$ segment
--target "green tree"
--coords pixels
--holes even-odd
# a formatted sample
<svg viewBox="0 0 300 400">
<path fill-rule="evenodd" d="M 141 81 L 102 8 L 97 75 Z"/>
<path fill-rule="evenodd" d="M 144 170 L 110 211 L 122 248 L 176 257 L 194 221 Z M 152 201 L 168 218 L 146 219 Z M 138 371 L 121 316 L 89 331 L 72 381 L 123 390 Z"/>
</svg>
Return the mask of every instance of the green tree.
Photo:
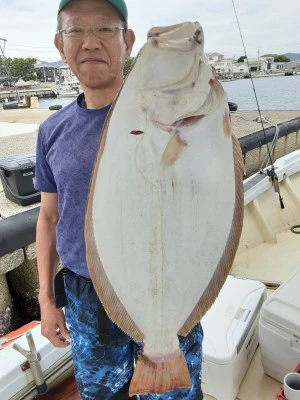
<svg viewBox="0 0 300 400">
<path fill-rule="evenodd" d="M 126 62 L 125 62 L 123 71 L 124 77 L 127 75 L 131 67 L 133 60 L 134 62 L 134 57 L 130 57 L 127 61 L 126 59 Z"/>
<path fill-rule="evenodd" d="M 274 57 L 274 61 L 277 62 L 289 62 L 290 60 L 290 58 L 289 58 L 284 55 L 277 55 Z"/>
<path fill-rule="evenodd" d="M 240 62 L 244 62 L 245 58 L 246 59 L 248 58 L 246 56 L 243 56 L 239 57 L 239 58 L 237 62 L 242 63 Z"/>
<path fill-rule="evenodd" d="M 14 81 L 16 81 L 21 78 L 25 81 L 31 80 L 35 80 L 36 78 L 35 66 L 36 60 L 37 59 L 29 57 L 27 58 L 7 58 L 3 60 L 3 63 L 7 70 L 9 71 L 10 75 Z"/>
</svg>

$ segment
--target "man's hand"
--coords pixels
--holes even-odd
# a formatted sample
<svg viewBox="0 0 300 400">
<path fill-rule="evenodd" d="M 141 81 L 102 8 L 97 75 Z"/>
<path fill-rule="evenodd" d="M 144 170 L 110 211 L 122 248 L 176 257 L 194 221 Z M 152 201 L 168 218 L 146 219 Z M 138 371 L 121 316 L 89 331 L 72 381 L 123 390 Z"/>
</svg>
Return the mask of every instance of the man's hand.
<svg viewBox="0 0 300 400">
<path fill-rule="evenodd" d="M 56 309 L 54 304 L 50 304 L 41 306 L 41 329 L 42 335 L 48 339 L 54 346 L 62 348 L 66 347 L 71 343 L 67 340 L 70 339 L 70 334 L 68 330 L 66 325 L 64 313 L 63 313 L 62 309 Z"/>
</svg>

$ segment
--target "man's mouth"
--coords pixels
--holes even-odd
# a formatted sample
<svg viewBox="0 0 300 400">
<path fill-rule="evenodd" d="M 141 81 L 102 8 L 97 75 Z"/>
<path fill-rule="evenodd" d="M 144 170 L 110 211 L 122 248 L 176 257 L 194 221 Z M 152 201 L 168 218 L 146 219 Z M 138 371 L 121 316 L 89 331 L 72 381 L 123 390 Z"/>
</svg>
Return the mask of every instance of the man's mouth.
<svg viewBox="0 0 300 400">
<path fill-rule="evenodd" d="M 87 57 L 89 58 L 84 58 L 81 62 L 82 64 L 89 63 L 105 63 L 107 62 L 103 59 L 95 57 Z"/>
</svg>

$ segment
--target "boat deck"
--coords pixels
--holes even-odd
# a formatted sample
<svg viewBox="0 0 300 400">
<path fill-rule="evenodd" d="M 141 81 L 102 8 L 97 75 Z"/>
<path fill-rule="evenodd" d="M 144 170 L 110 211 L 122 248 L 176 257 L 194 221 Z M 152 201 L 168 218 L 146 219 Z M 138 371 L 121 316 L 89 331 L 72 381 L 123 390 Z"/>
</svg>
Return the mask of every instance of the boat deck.
<svg viewBox="0 0 300 400">
<path fill-rule="evenodd" d="M 44 400 L 80 400 L 80 398 L 77 390 L 75 381 L 74 376 L 71 376 L 56 387 L 47 393 L 43 395 L 38 397 L 39 399 Z"/>
<path fill-rule="evenodd" d="M 260 359 L 260 352 L 259 346 L 249 367 L 245 377 L 242 383 L 236 400 L 275 400 L 275 396 L 281 385 L 281 383 L 266 375 L 264 373 Z M 75 381 L 73 376 L 72 376 L 45 395 L 37 397 L 42 400 L 80 400 L 76 387 Z M 216 398 L 205 394 L 204 396 L 204 400 L 213 400 Z"/>
</svg>

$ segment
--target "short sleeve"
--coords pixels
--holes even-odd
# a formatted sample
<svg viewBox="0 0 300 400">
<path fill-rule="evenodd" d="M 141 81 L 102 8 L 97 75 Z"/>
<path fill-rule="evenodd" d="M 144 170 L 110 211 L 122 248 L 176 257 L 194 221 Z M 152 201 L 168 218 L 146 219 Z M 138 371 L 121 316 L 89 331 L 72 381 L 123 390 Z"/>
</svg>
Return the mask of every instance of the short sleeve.
<svg viewBox="0 0 300 400">
<path fill-rule="evenodd" d="M 40 126 L 38 134 L 36 150 L 36 160 L 35 177 L 35 181 L 34 186 L 36 190 L 43 192 L 55 193 L 57 192 L 57 188 L 53 174 L 53 173 L 47 160 L 47 153 L 46 148 L 43 141 L 43 136 L 42 131 Z"/>
</svg>

